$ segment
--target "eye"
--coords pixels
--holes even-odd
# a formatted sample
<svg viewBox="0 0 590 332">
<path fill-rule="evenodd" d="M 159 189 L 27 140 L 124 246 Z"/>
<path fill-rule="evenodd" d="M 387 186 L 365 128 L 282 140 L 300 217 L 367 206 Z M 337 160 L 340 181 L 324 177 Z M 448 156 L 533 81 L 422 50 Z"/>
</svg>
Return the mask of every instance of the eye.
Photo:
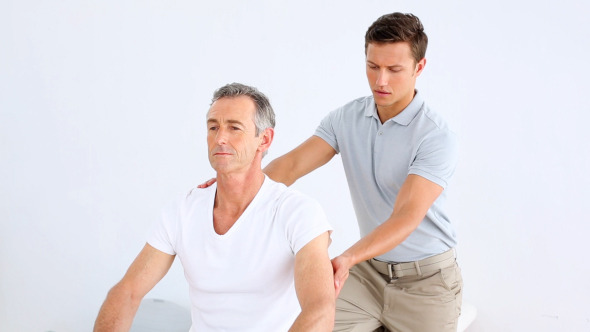
<svg viewBox="0 0 590 332">
<path fill-rule="evenodd" d="M 216 126 L 209 126 L 208 130 L 210 131 L 214 131 L 218 129 L 218 127 Z"/>
<path fill-rule="evenodd" d="M 240 130 L 242 129 L 236 126 L 232 126 L 231 129 L 234 130 Z"/>
</svg>

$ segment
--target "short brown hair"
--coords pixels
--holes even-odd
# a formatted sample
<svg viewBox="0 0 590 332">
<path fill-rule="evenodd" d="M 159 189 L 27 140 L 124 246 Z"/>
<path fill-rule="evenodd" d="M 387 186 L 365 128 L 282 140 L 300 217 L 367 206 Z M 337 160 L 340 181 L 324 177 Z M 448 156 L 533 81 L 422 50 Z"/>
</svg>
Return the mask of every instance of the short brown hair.
<svg viewBox="0 0 590 332">
<path fill-rule="evenodd" d="M 397 12 L 384 15 L 377 19 L 368 29 L 365 35 L 365 54 L 369 43 L 375 43 L 380 44 L 384 43 L 407 42 L 410 44 L 412 55 L 417 63 L 425 57 L 428 40 L 427 35 L 425 34 L 423 26 L 418 17 L 412 14 L 407 14 Z"/>
</svg>

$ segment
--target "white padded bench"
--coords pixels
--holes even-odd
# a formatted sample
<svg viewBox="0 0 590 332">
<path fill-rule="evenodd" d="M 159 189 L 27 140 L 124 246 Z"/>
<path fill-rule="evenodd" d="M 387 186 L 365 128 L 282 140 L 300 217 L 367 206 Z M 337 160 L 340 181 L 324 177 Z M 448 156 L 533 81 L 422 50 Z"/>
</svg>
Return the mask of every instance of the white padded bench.
<svg viewBox="0 0 590 332">
<path fill-rule="evenodd" d="M 462 302 L 461 314 L 459 318 L 457 330 L 459 332 L 465 332 L 468 327 L 475 319 L 477 315 L 477 310 L 474 306 L 469 303 Z"/>
<path fill-rule="evenodd" d="M 141 303 L 129 332 L 186 332 L 190 329 L 191 321 L 190 310 L 172 302 L 159 299 L 144 299 Z M 457 332 L 464 332 L 467 328 L 475 319 L 477 314 L 477 310 L 473 305 L 464 302 L 462 306 L 460 319 L 459 317 Z"/>
<path fill-rule="evenodd" d="M 188 332 L 191 325 L 191 319 L 190 310 L 172 302 L 159 299 L 148 298 L 142 301 L 132 324 L 130 332 Z"/>
</svg>

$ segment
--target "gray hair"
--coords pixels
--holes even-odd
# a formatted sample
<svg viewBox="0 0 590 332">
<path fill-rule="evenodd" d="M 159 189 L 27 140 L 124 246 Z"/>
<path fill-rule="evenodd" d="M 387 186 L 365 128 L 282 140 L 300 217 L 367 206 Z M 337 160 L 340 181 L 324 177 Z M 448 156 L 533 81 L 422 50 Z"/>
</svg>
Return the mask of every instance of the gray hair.
<svg viewBox="0 0 590 332">
<path fill-rule="evenodd" d="M 211 104 L 222 98 L 229 98 L 243 96 L 249 96 L 255 104 L 256 110 L 253 120 L 256 128 L 255 135 L 259 136 L 261 132 L 268 128 L 275 128 L 275 115 L 271 105 L 267 97 L 261 92 L 257 88 L 238 83 L 231 83 L 220 88 L 215 91 L 212 99 Z"/>
</svg>

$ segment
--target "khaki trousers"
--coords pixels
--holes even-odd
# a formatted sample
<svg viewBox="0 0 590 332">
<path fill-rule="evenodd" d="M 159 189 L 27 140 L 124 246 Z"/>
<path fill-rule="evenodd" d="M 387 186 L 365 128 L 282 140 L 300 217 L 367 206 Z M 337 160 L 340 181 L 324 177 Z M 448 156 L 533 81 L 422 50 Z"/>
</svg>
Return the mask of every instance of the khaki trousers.
<svg viewBox="0 0 590 332">
<path fill-rule="evenodd" d="M 460 269 L 454 259 L 450 266 L 440 268 L 439 270 L 418 276 L 407 276 L 392 280 L 387 276 L 380 273 L 367 261 L 357 264 L 350 270 L 350 274 L 336 302 L 336 314 L 334 331 L 363 332 L 374 331 L 425 332 L 456 331 L 461 308 L 463 283 Z"/>
</svg>

